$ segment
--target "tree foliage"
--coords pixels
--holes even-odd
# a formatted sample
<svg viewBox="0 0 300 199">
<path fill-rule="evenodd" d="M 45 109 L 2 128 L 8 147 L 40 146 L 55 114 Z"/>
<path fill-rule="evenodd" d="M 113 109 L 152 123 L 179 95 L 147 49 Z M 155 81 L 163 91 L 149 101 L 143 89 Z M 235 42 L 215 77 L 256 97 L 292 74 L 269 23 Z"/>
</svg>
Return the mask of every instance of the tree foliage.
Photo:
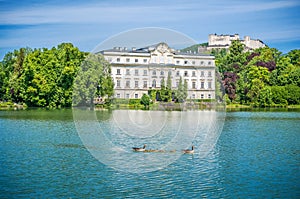
<svg viewBox="0 0 300 199">
<path fill-rule="evenodd" d="M 78 51 L 80 50 L 69 43 L 63 43 L 51 49 L 44 48 L 38 49 L 22 48 L 11 53 L 7 53 L 1 63 L 1 69 L 0 74 L 1 78 L 1 82 L 0 100 L 5 101 L 11 101 L 19 103 L 25 103 L 29 106 L 38 107 L 69 107 L 72 103 L 72 98 L 73 82 L 82 61 L 85 57 L 85 53 Z"/>
<path fill-rule="evenodd" d="M 245 52 L 242 44 L 238 41 L 234 41 L 226 54 L 214 51 L 216 58 L 216 64 L 221 76 L 226 95 L 231 102 L 243 104 L 249 104 L 262 107 L 268 106 L 279 105 L 300 104 L 299 96 L 300 80 L 300 50 L 293 50 L 284 55 L 276 49 L 267 47 L 257 49 L 252 52 Z"/>
<path fill-rule="evenodd" d="M 73 105 L 78 106 L 76 105 L 93 106 L 94 104 L 94 97 L 98 97 L 102 98 L 108 102 L 110 102 L 113 95 L 113 81 L 111 75 L 111 69 L 110 65 L 104 58 L 101 54 L 90 54 L 82 63 L 77 76 L 75 80 L 73 98 Z"/>
<path fill-rule="evenodd" d="M 102 55 L 96 54 L 92 54 L 87 58 L 87 53 L 82 52 L 70 43 L 63 43 L 50 49 L 45 48 L 39 49 L 21 48 L 12 52 L 8 52 L 0 63 L 0 101 L 9 101 L 19 103 L 23 103 L 33 107 L 70 107 L 74 102 L 74 105 L 87 104 L 92 104 L 95 96 L 102 98 L 107 102 L 110 102 L 113 96 L 113 81 L 111 77 L 111 68 L 108 62 L 105 61 Z M 222 50 L 215 50 L 212 52 L 216 58 L 216 65 L 220 74 L 220 78 L 225 89 L 226 98 L 229 103 L 249 104 L 255 106 L 291 105 L 296 104 L 300 104 L 300 50 L 296 49 L 284 54 L 274 48 L 265 47 L 249 52 L 244 52 L 244 45 L 237 41 L 233 41 L 228 51 Z M 150 102 L 155 100 L 167 102 L 174 100 L 178 102 L 184 102 L 187 97 L 187 82 L 180 77 L 177 89 L 172 90 L 172 80 L 169 74 L 167 80 L 161 79 L 161 90 L 149 90 Z"/>
<path fill-rule="evenodd" d="M 140 101 L 141 104 L 144 105 L 145 108 L 150 105 L 150 99 L 149 95 L 143 94 L 143 95 Z"/>
</svg>

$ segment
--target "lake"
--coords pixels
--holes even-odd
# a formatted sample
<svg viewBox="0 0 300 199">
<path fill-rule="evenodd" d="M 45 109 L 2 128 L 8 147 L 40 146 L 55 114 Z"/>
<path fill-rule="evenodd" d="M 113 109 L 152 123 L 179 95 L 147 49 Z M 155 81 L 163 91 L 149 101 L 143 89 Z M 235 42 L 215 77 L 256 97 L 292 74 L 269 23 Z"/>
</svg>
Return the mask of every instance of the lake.
<svg viewBox="0 0 300 199">
<path fill-rule="evenodd" d="M 300 198 L 300 112 L 294 111 L 233 111 L 226 114 L 212 111 L 147 111 L 125 110 L 86 112 L 72 112 L 72 110 L 26 110 L 22 111 L 0 111 L 0 198 Z M 140 147 L 147 143 L 147 149 L 159 149 L 164 151 L 155 153 L 133 152 L 131 147 L 136 146 Z M 195 154 L 182 154 L 182 149 L 189 148 L 195 144 Z"/>
</svg>

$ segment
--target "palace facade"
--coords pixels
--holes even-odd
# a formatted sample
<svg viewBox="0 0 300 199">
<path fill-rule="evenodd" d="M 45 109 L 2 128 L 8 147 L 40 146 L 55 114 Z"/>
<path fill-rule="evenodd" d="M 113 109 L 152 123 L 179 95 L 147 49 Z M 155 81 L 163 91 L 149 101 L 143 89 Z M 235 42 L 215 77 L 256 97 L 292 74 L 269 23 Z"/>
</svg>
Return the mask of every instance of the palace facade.
<svg viewBox="0 0 300 199">
<path fill-rule="evenodd" d="M 183 53 L 177 50 L 172 49 L 165 43 L 160 43 L 158 44 L 138 49 L 134 48 L 130 49 L 118 47 L 108 50 L 101 51 L 106 60 L 111 63 L 112 75 L 114 82 L 115 98 L 133 99 L 132 98 L 140 99 L 144 93 L 147 94 L 149 89 L 161 89 L 161 80 L 167 81 L 168 75 L 170 75 L 172 82 L 172 90 L 176 90 L 179 84 L 180 77 L 182 78 L 183 82 L 186 81 L 188 86 L 188 99 L 211 99 L 215 98 L 215 60 L 214 56 L 195 53 Z"/>
</svg>

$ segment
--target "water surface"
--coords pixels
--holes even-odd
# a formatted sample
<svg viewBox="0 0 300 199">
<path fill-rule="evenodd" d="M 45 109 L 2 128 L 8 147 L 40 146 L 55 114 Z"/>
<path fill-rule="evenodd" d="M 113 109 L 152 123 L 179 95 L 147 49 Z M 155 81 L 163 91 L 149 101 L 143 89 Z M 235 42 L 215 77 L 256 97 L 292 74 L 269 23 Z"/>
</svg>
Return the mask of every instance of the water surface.
<svg viewBox="0 0 300 199">
<path fill-rule="evenodd" d="M 132 173 L 113 169 L 94 158 L 85 147 L 79 137 L 74 124 L 71 110 L 58 110 L 54 111 L 36 110 L 29 110 L 25 111 L 0 111 L 0 198 L 131 198 L 300 198 L 300 186 L 299 182 L 300 174 L 300 112 L 227 112 L 223 131 L 217 142 L 208 155 L 204 157 L 197 155 L 182 155 L 174 162 L 159 170 L 145 173 Z M 97 112 L 99 121 L 104 123 L 111 122 L 111 112 Z M 167 112 L 173 117 L 178 112 Z"/>
</svg>

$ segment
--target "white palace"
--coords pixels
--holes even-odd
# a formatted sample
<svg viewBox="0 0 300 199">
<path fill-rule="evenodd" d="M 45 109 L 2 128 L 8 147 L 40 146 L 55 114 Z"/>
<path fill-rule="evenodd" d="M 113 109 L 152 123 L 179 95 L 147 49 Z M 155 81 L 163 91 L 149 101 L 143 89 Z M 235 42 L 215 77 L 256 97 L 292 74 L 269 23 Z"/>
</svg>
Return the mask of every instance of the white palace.
<svg viewBox="0 0 300 199">
<path fill-rule="evenodd" d="M 144 93 L 147 94 L 149 89 L 160 89 L 162 79 L 167 80 L 169 74 L 172 80 L 172 90 L 176 90 L 181 76 L 182 80 L 187 82 L 188 88 L 188 99 L 211 99 L 215 98 L 215 56 L 195 53 L 185 53 L 172 49 L 165 43 L 160 43 L 158 44 L 138 49 L 134 48 L 130 49 L 118 47 L 108 50 L 101 51 L 107 61 L 111 63 L 112 69 L 112 75 L 114 82 L 115 98 L 125 98 L 129 99 L 134 98 L 141 98 Z"/>
</svg>

